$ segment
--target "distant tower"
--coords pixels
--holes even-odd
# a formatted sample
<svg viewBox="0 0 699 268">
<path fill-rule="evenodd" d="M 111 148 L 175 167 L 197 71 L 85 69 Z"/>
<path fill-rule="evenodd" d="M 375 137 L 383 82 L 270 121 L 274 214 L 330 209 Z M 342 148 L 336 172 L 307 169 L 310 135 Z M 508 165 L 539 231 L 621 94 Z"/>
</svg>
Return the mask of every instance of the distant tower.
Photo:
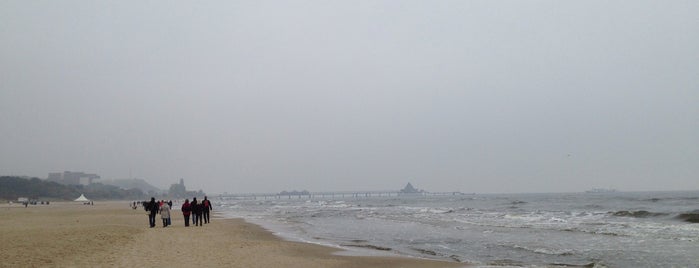
<svg viewBox="0 0 699 268">
<path fill-rule="evenodd" d="M 183 178 L 181 178 L 179 184 L 183 186 L 184 185 Z"/>
</svg>

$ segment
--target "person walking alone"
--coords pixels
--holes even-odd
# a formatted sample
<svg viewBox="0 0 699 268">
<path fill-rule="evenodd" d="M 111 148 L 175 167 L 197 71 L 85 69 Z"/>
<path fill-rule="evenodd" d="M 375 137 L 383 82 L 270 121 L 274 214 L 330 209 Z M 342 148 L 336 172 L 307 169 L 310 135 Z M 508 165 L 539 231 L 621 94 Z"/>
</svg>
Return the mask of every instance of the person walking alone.
<svg viewBox="0 0 699 268">
<path fill-rule="evenodd" d="M 189 225 L 189 220 L 191 212 L 191 206 L 188 199 L 185 199 L 185 201 L 181 208 L 183 215 L 185 223 L 185 227 L 188 227 Z"/>
<path fill-rule="evenodd" d="M 209 219 L 210 213 L 210 212 L 212 209 L 211 203 L 210 202 L 207 198 L 207 196 L 205 196 L 203 202 L 202 200 L 203 213 L 204 223 L 208 224 L 210 221 L 210 217 Z"/>
</svg>

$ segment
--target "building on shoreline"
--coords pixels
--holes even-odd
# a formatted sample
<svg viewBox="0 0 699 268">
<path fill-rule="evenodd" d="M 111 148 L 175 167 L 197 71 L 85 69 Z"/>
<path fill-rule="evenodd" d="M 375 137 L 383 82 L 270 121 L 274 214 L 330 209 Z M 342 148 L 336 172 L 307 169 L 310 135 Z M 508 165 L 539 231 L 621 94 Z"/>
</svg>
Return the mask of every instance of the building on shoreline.
<svg viewBox="0 0 699 268">
<path fill-rule="evenodd" d="M 47 180 L 63 184 L 70 185 L 88 185 L 92 184 L 94 180 L 100 179 L 100 176 L 96 174 L 90 174 L 82 172 L 77 172 L 65 171 L 62 173 L 59 172 L 55 173 L 49 173 Z"/>
<path fill-rule="evenodd" d="M 408 183 L 404 188 L 399 191 L 400 194 L 420 194 L 425 193 L 425 191 L 421 189 L 414 188 L 411 183 Z"/>
</svg>

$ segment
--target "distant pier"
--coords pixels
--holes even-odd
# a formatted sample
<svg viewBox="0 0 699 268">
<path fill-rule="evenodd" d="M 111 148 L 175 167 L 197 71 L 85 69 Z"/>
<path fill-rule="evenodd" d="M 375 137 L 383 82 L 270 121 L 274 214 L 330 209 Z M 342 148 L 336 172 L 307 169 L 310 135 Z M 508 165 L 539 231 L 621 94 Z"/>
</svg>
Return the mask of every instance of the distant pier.
<svg viewBox="0 0 699 268">
<path fill-rule="evenodd" d="M 310 192 L 306 194 L 291 194 L 269 193 L 254 193 L 220 194 L 218 197 L 225 200 L 231 199 L 244 200 L 257 200 L 280 199 L 329 199 L 352 198 L 356 199 L 361 198 L 390 197 L 397 197 L 402 196 L 407 197 L 430 196 L 440 196 L 463 195 L 465 193 L 457 192 L 430 192 L 408 193 L 397 191 L 341 191 L 339 192 Z"/>
</svg>

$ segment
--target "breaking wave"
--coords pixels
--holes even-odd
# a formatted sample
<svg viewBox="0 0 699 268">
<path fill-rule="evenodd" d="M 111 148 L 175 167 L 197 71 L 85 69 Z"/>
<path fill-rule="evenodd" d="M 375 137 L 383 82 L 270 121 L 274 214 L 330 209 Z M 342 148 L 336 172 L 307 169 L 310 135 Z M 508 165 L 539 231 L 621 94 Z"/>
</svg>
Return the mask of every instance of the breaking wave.
<svg viewBox="0 0 699 268">
<path fill-rule="evenodd" d="M 651 217 L 666 216 L 669 214 L 665 213 L 661 213 L 651 212 L 643 210 L 633 211 L 621 210 L 623 211 L 611 212 L 610 212 L 612 215 L 622 217 L 646 218 Z"/>
<path fill-rule="evenodd" d="M 694 223 L 699 223 L 699 210 L 694 210 L 694 211 L 686 213 L 679 214 L 676 218 L 687 222 Z"/>
</svg>

